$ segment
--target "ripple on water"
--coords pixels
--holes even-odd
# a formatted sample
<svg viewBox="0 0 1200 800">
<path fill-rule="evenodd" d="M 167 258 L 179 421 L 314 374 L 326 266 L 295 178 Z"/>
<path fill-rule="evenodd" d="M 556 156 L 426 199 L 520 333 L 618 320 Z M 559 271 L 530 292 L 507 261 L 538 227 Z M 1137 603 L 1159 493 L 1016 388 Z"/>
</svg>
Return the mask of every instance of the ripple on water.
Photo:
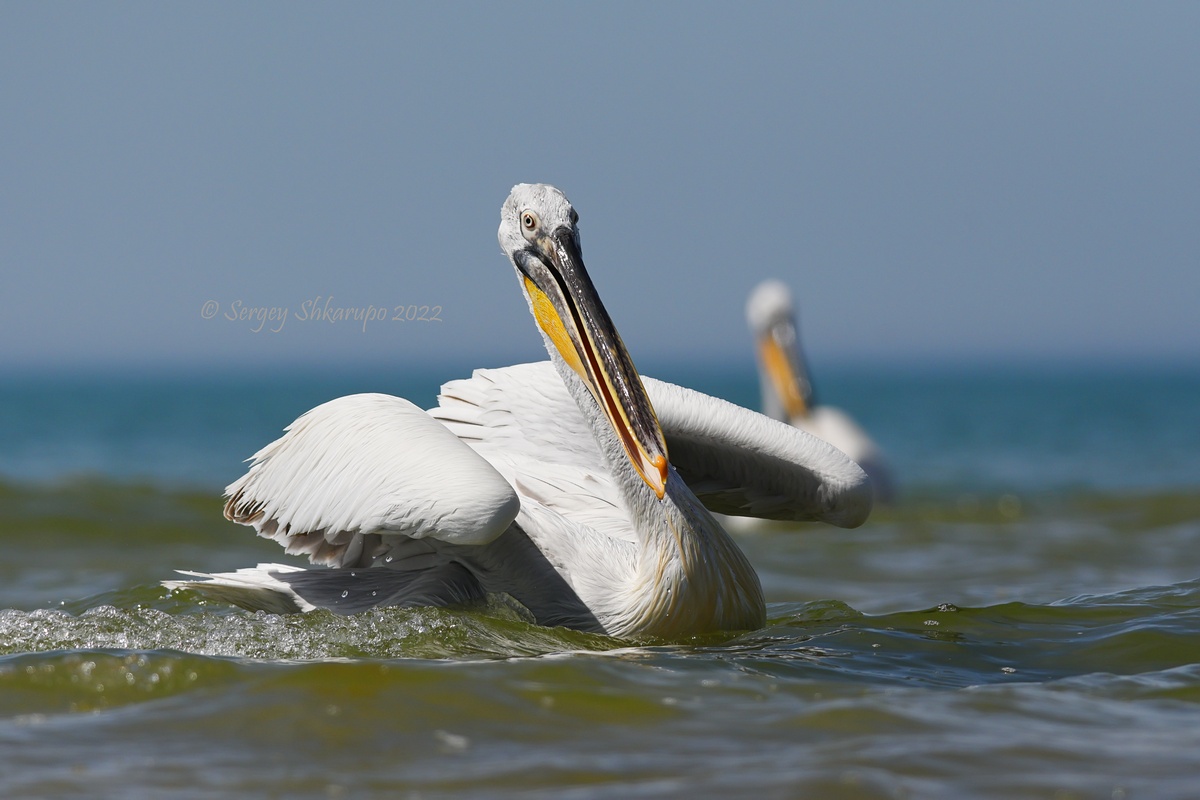
<svg viewBox="0 0 1200 800">
<path fill-rule="evenodd" d="M 609 649 L 619 644 L 608 638 L 530 625 L 502 606 L 488 607 L 487 613 L 428 608 L 412 609 L 378 609 L 347 617 L 325 612 L 291 615 L 236 611 L 218 604 L 163 603 L 175 612 L 139 605 L 128 609 L 104 604 L 74 614 L 58 609 L 0 610 L 0 654 L 80 649 L 178 650 L 201 655 L 276 660 L 308 660 L 340 658 L 499 658 L 578 649 Z"/>
</svg>

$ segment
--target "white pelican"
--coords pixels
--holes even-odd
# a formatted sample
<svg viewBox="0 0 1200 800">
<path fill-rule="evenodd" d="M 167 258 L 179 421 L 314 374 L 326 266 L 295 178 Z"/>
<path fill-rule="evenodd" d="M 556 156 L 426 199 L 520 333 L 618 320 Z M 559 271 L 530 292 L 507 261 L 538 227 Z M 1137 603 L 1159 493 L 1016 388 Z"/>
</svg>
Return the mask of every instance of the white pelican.
<svg viewBox="0 0 1200 800">
<path fill-rule="evenodd" d="M 791 293 L 781 281 L 765 280 L 753 289 L 746 303 L 747 322 L 756 339 L 763 413 L 771 418 L 786 422 L 831 444 L 861 466 L 871 479 L 877 500 L 888 502 L 893 497 L 893 484 L 889 468 L 881 450 L 865 431 L 848 414 L 836 407 L 817 404 L 800 345 Z"/>
<path fill-rule="evenodd" d="M 498 240 L 513 266 L 552 361 L 484 371 L 443 386 L 438 407 L 426 413 L 401 398 L 377 394 L 345 396 L 312 409 L 289 426 L 285 435 L 256 453 L 248 473 L 227 488 L 226 516 L 333 570 L 271 565 L 165 583 L 247 607 L 284 612 L 325 608 L 347 614 L 380 605 L 450 605 L 505 594 L 523 606 L 538 623 L 637 638 L 676 639 L 700 633 L 752 629 L 764 625 L 766 605 L 753 567 L 708 509 L 780 519 L 821 520 L 849 528 L 863 523 L 872 504 L 868 479 L 854 463 L 825 443 L 749 410 L 683 388 L 639 376 L 583 265 L 575 211 L 560 190 L 546 185 L 517 185 L 503 206 Z"/>
</svg>

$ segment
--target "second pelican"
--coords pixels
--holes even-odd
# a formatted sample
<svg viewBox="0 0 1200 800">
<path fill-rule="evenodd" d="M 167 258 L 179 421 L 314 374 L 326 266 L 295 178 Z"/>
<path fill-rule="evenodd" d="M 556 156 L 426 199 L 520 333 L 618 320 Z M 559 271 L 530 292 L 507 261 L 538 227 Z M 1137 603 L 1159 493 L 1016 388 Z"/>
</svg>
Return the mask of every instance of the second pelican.
<svg viewBox="0 0 1200 800">
<path fill-rule="evenodd" d="M 763 414 L 788 423 L 833 445 L 861 466 L 872 479 L 876 500 L 887 502 L 893 498 L 894 492 L 891 471 L 881 450 L 871 438 L 846 412 L 836 407 L 817 403 L 800 344 L 791 293 L 781 281 L 767 280 L 757 285 L 747 299 L 746 318 L 757 345 Z"/>
</svg>

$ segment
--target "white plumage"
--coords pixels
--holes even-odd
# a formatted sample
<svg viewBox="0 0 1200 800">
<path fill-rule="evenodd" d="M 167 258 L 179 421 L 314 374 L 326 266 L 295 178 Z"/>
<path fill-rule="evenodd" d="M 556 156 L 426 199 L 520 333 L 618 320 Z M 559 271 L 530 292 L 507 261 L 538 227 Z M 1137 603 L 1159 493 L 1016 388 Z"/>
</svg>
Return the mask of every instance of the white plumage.
<svg viewBox="0 0 1200 800">
<path fill-rule="evenodd" d="M 311 555 L 314 561 L 339 566 L 367 566 L 372 559 L 363 553 L 361 534 L 396 535 L 417 539 L 433 536 L 450 544 L 484 544 L 500 536 L 516 516 L 520 503 L 511 485 L 487 462 L 478 458 L 447 429 L 406 399 L 381 394 L 360 394 L 338 398 L 311 409 L 287 427 L 285 436 L 258 451 L 247 474 L 227 488 L 230 509 L 239 509 L 240 521 L 254 523 L 261 534 L 280 540 L 291 553 Z"/>
</svg>

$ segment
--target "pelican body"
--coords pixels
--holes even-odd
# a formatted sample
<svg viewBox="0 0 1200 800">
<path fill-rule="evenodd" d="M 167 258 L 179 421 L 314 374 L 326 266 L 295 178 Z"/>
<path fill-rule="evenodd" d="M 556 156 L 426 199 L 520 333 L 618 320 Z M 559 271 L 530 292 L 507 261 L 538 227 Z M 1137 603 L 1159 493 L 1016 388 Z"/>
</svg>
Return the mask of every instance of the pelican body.
<svg viewBox="0 0 1200 800">
<path fill-rule="evenodd" d="M 868 434 L 845 411 L 833 406 L 818 404 L 800 344 L 791 292 L 781 281 L 767 280 L 758 284 L 748 297 L 746 308 L 747 323 L 756 340 L 763 414 L 789 424 L 831 444 L 859 464 L 871 479 L 877 501 L 890 501 L 894 493 L 891 471 L 881 450 Z"/>
<path fill-rule="evenodd" d="M 834 448 L 795 429 L 715 398 L 639 375 L 583 264 L 576 212 L 563 194 L 551 185 L 516 185 L 502 208 L 499 239 L 547 347 L 550 361 L 482 371 L 443 386 L 437 407 L 426 412 L 400 398 L 370 393 L 339 398 L 308 411 L 253 457 L 248 473 L 227 488 L 226 516 L 327 568 L 269 565 L 166 583 L 254 609 L 293 613 L 321 608 L 349 614 L 377 606 L 461 605 L 499 594 L 518 602 L 536 622 L 635 639 L 675 639 L 711 632 L 753 629 L 765 624 L 765 603 L 756 571 L 711 512 L 856 526 L 864 521 L 872 504 L 868 480 L 859 467 Z"/>
</svg>

